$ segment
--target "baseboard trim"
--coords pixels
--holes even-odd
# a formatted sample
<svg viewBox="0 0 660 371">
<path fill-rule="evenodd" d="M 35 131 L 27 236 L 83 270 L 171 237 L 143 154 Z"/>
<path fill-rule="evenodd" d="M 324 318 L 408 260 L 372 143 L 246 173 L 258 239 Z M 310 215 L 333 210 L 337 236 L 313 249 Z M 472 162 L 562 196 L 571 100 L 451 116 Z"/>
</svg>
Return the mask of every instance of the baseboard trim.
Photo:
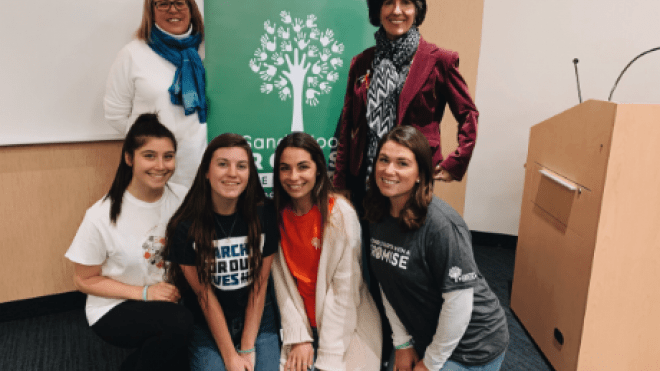
<svg viewBox="0 0 660 371">
<path fill-rule="evenodd" d="M 504 234 L 488 232 L 475 231 L 471 231 L 473 244 L 480 246 L 497 247 L 515 250 L 516 249 L 518 237 L 513 235 Z"/>
<path fill-rule="evenodd" d="M 86 295 L 77 291 L 52 295 L 3 303 L 0 303 L 0 322 L 5 322 L 30 318 L 51 314 L 59 313 L 71 310 L 84 308 L 86 300 Z"/>
</svg>

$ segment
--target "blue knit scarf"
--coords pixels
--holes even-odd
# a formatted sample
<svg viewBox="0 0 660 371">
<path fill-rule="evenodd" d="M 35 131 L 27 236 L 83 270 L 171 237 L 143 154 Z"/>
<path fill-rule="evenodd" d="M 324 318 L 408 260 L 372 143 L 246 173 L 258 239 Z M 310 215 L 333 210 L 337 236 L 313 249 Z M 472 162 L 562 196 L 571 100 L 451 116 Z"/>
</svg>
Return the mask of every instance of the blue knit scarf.
<svg viewBox="0 0 660 371">
<path fill-rule="evenodd" d="M 200 123 L 206 123 L 207 109 L 205 90 L 205 70 L 200 57 L 197 51 L 202 39 L 199 33 L 180 40 L 173 38 L 154 26 L 151 30 L 151 39 L 148 44 L 153 51 L 177 67 L 172 85 L 168 89 L 172 104 L 183 105 L 185 115 L 189 115 L 197 111 Z"/>
</svg>

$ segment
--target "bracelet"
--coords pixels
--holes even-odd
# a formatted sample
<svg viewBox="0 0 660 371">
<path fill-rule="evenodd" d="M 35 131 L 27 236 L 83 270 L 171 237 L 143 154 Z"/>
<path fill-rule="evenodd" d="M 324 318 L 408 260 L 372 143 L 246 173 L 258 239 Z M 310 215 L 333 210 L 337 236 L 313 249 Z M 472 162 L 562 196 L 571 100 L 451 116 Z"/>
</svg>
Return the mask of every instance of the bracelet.
<svg viewBox="0 0 660 371">
<path fill-rule="evenodd" d="M 255 348 L 253 346 L 253 348 L 245 350 L 238 349 L 237 352 L 237 353 L 242 354 L 252 353 L 255 352 Z"/>
<path fill-rule="evenodd" d="M 396 350 L 398 350 L 406 348 L 411 346 L 412 345 L 410 341 L 408 341 L 400 345 L 396 346 L 395 347 Z"/>
<path fill-rule="evenodd" d="M 144 302 L 148 301 L 147 296 L 147 292 L 149 287 L 150 287 L 149 285 L 145 285 L 142 292 L 142 298 Z"/>
</svg>

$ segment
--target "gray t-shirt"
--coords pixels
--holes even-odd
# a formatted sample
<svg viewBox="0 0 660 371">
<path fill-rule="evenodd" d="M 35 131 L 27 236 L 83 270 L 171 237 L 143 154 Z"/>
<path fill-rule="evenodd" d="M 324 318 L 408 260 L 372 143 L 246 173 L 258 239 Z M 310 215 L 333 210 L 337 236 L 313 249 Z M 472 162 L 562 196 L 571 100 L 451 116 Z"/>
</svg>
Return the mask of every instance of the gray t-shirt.
<svg viewBox="0 0 660 371">
<path fill-rule="evenodd" d="M 469 229 L 458 213 L 442 200 L 434 197 L 429 206 L 425 223 L 417 231 L 403 232 L 396 219 L 388 215 L 380 222 L 370 224 L 370 263 L 374 274 L 380 284 L 385 295 L 408 332 L 413 338 L 417 352 L 422 358 L 435 333 L 443 303 L 442 293 L 470 288 L 474 290 L 473 310 L 468 328 L 450 358 L 465 365 L 479 365 L 487 363 L 497 357 L 505 350 L 509 340 L 509 336 L 505 314 L 498 301 L 479 271 L 474 259 Z"/>
</svg>

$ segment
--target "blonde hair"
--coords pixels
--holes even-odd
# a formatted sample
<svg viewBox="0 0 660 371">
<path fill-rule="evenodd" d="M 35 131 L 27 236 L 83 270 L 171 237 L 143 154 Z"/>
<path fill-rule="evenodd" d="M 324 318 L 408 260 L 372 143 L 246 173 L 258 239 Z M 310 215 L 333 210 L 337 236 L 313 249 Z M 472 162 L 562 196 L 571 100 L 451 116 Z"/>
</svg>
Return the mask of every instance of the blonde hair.
<svg viewBox="0 0 660 371">
<path fill-rule="evenodd" d="M 153 4 L 154 0 L 144 0 L 143 7 L 142 21 L 135 35 L 138 39 L 148 42 L 150 39 L 151 30 L 154 24 L 154 9 Z M 201 13 L 195 1 L 196 0 L 186 0 L 189 6 L 189 10 L 191 14 L 191 23 L 193 28 L 192 32 L 193 34 L 200 33 L 203 41 L 204 37 L 204 25 Z"/>
</svg>

